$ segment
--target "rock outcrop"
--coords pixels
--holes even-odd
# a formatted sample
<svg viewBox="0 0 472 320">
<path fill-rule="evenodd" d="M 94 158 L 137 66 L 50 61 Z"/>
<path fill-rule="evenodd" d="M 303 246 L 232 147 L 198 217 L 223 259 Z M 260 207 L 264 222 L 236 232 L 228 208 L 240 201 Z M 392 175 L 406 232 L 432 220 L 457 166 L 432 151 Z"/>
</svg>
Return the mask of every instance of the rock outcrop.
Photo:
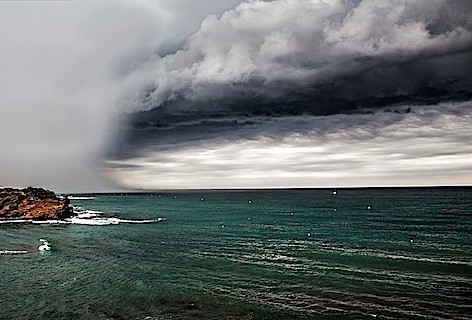
<svg viewBox="0 0 472 320">
<path fill-rule="evenodd" d="M 54 192 L 40 188 L 29 187 L 29 188 L 22 189 L 6 188 L 0 189 L 0 219 L 35 219 L 39 220 L 56 219 L 63 219 L 74 215 L 73 208 L 69 206 L 69 198 L 58 198 Z"/>
</svg>

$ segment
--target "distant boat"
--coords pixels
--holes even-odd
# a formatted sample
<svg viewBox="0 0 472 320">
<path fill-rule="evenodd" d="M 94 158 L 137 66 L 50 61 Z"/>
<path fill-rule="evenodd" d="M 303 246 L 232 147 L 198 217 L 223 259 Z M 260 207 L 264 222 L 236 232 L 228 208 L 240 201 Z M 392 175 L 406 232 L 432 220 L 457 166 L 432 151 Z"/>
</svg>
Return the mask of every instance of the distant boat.
<svg viewBox="0 0 472 320">
<path fill-rule="evenodd" d="M 337 192 L 335 188 L 332 192 L 332 195 L 337 195 Z"/>
</svg>

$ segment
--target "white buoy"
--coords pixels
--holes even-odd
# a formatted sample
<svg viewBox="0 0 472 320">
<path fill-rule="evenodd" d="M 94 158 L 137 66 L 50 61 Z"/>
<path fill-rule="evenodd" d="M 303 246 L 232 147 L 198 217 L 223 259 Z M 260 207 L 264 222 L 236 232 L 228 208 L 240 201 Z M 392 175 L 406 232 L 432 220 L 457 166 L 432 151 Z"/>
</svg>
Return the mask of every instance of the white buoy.
<svg viewBox="0 0 472 320">
<path fill-rule="evenodd" d="M 248 204 L 252 204 L 252 201 L 250 200 L 249 199 Z"/>
<path fill-rule="evenodd" d="M 367 206 L 367 209 L 370 210 L 371 208 L 371 206 Z"/>
<path fill-rule="evenodd" d="M 308 233 L 307 236 L 310 237 L 311 237 L 311 233 Z"/>
<path fill-rule="evenodd" d="M 338 210 L 335 208 L 332 210 L 335 212 Z"/>
</svg>

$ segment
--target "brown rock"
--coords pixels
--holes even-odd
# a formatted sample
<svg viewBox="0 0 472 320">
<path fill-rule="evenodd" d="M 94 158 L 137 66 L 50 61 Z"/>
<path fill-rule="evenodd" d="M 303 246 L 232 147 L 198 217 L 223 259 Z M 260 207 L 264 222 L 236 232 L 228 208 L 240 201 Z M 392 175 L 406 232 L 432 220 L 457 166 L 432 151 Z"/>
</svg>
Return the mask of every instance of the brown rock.
<svg viewBox="0 0 472 320">
<path fill-rule="evenodd" d="M 0 189 L 0 219 L 10 218 L 17 219 L 36 219 L 40 220 L 51 219 L 62 219 L 74 215 L 73 209 L 69 205 L 69 200 L 67 197 L 62 199 L 56 196 L 54 192 L 40 188 L 34 188 L 30 187 L 25 189 L 20 189 L 8 188 Z"/>
</svg>

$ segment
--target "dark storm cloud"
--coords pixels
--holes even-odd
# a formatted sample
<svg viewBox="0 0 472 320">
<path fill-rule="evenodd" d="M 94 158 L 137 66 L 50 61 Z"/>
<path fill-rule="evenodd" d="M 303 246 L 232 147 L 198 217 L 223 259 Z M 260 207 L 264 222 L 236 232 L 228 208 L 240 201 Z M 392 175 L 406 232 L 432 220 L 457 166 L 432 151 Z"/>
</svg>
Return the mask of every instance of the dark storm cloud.
<svg viewBox="0 0 472 320">
<path fill-rule="evenodd" d="M 403 102 L 431 103 L 449 100 L 469 99 L 472 95 L 472 4 L 468 1 L 423 0 L 419 1 L 354 1 L 276 0 L 272 1 L 247 1 L 219 16 L 209 16 L 202 23 L 199 31 L 189 38 L 184 49 L 164 57 L 154 56 L 132 75 L 132 79 L 139 78 L 141 87 L 136 87 L 136 81 L 132 81 L 132 89 L 124 95 L 124 108 L 131 112 L 158 110 L 137 117 L 137 122 L 154 121 L 164 125 L 184 119 L 216 116 L 220 113 L 228 114 L 277 116 L 307 114 L 331 114 L 365 106 L 376 106 Z"/>
<path fill-rule="evenodd" d="M 110 176 L 123 185 L 135 188 L 281 187 L 463 184 L 470 180 L 472 150 L 470 146 L 471 133 L 472 61 L 472 4 L 468 1 L 379 1 L 371 0 L 357 1 L 276 0 L 272 1 L 246 1 L 221 15 L 207 17 L 197 32 L 189 37 L 183 50 L 164 56 L 154 55 L 128 78 L 133 90 L 123 90 L 123 108 L 129 112 L 129 133 L 108 161 Z"/>
</svg>

